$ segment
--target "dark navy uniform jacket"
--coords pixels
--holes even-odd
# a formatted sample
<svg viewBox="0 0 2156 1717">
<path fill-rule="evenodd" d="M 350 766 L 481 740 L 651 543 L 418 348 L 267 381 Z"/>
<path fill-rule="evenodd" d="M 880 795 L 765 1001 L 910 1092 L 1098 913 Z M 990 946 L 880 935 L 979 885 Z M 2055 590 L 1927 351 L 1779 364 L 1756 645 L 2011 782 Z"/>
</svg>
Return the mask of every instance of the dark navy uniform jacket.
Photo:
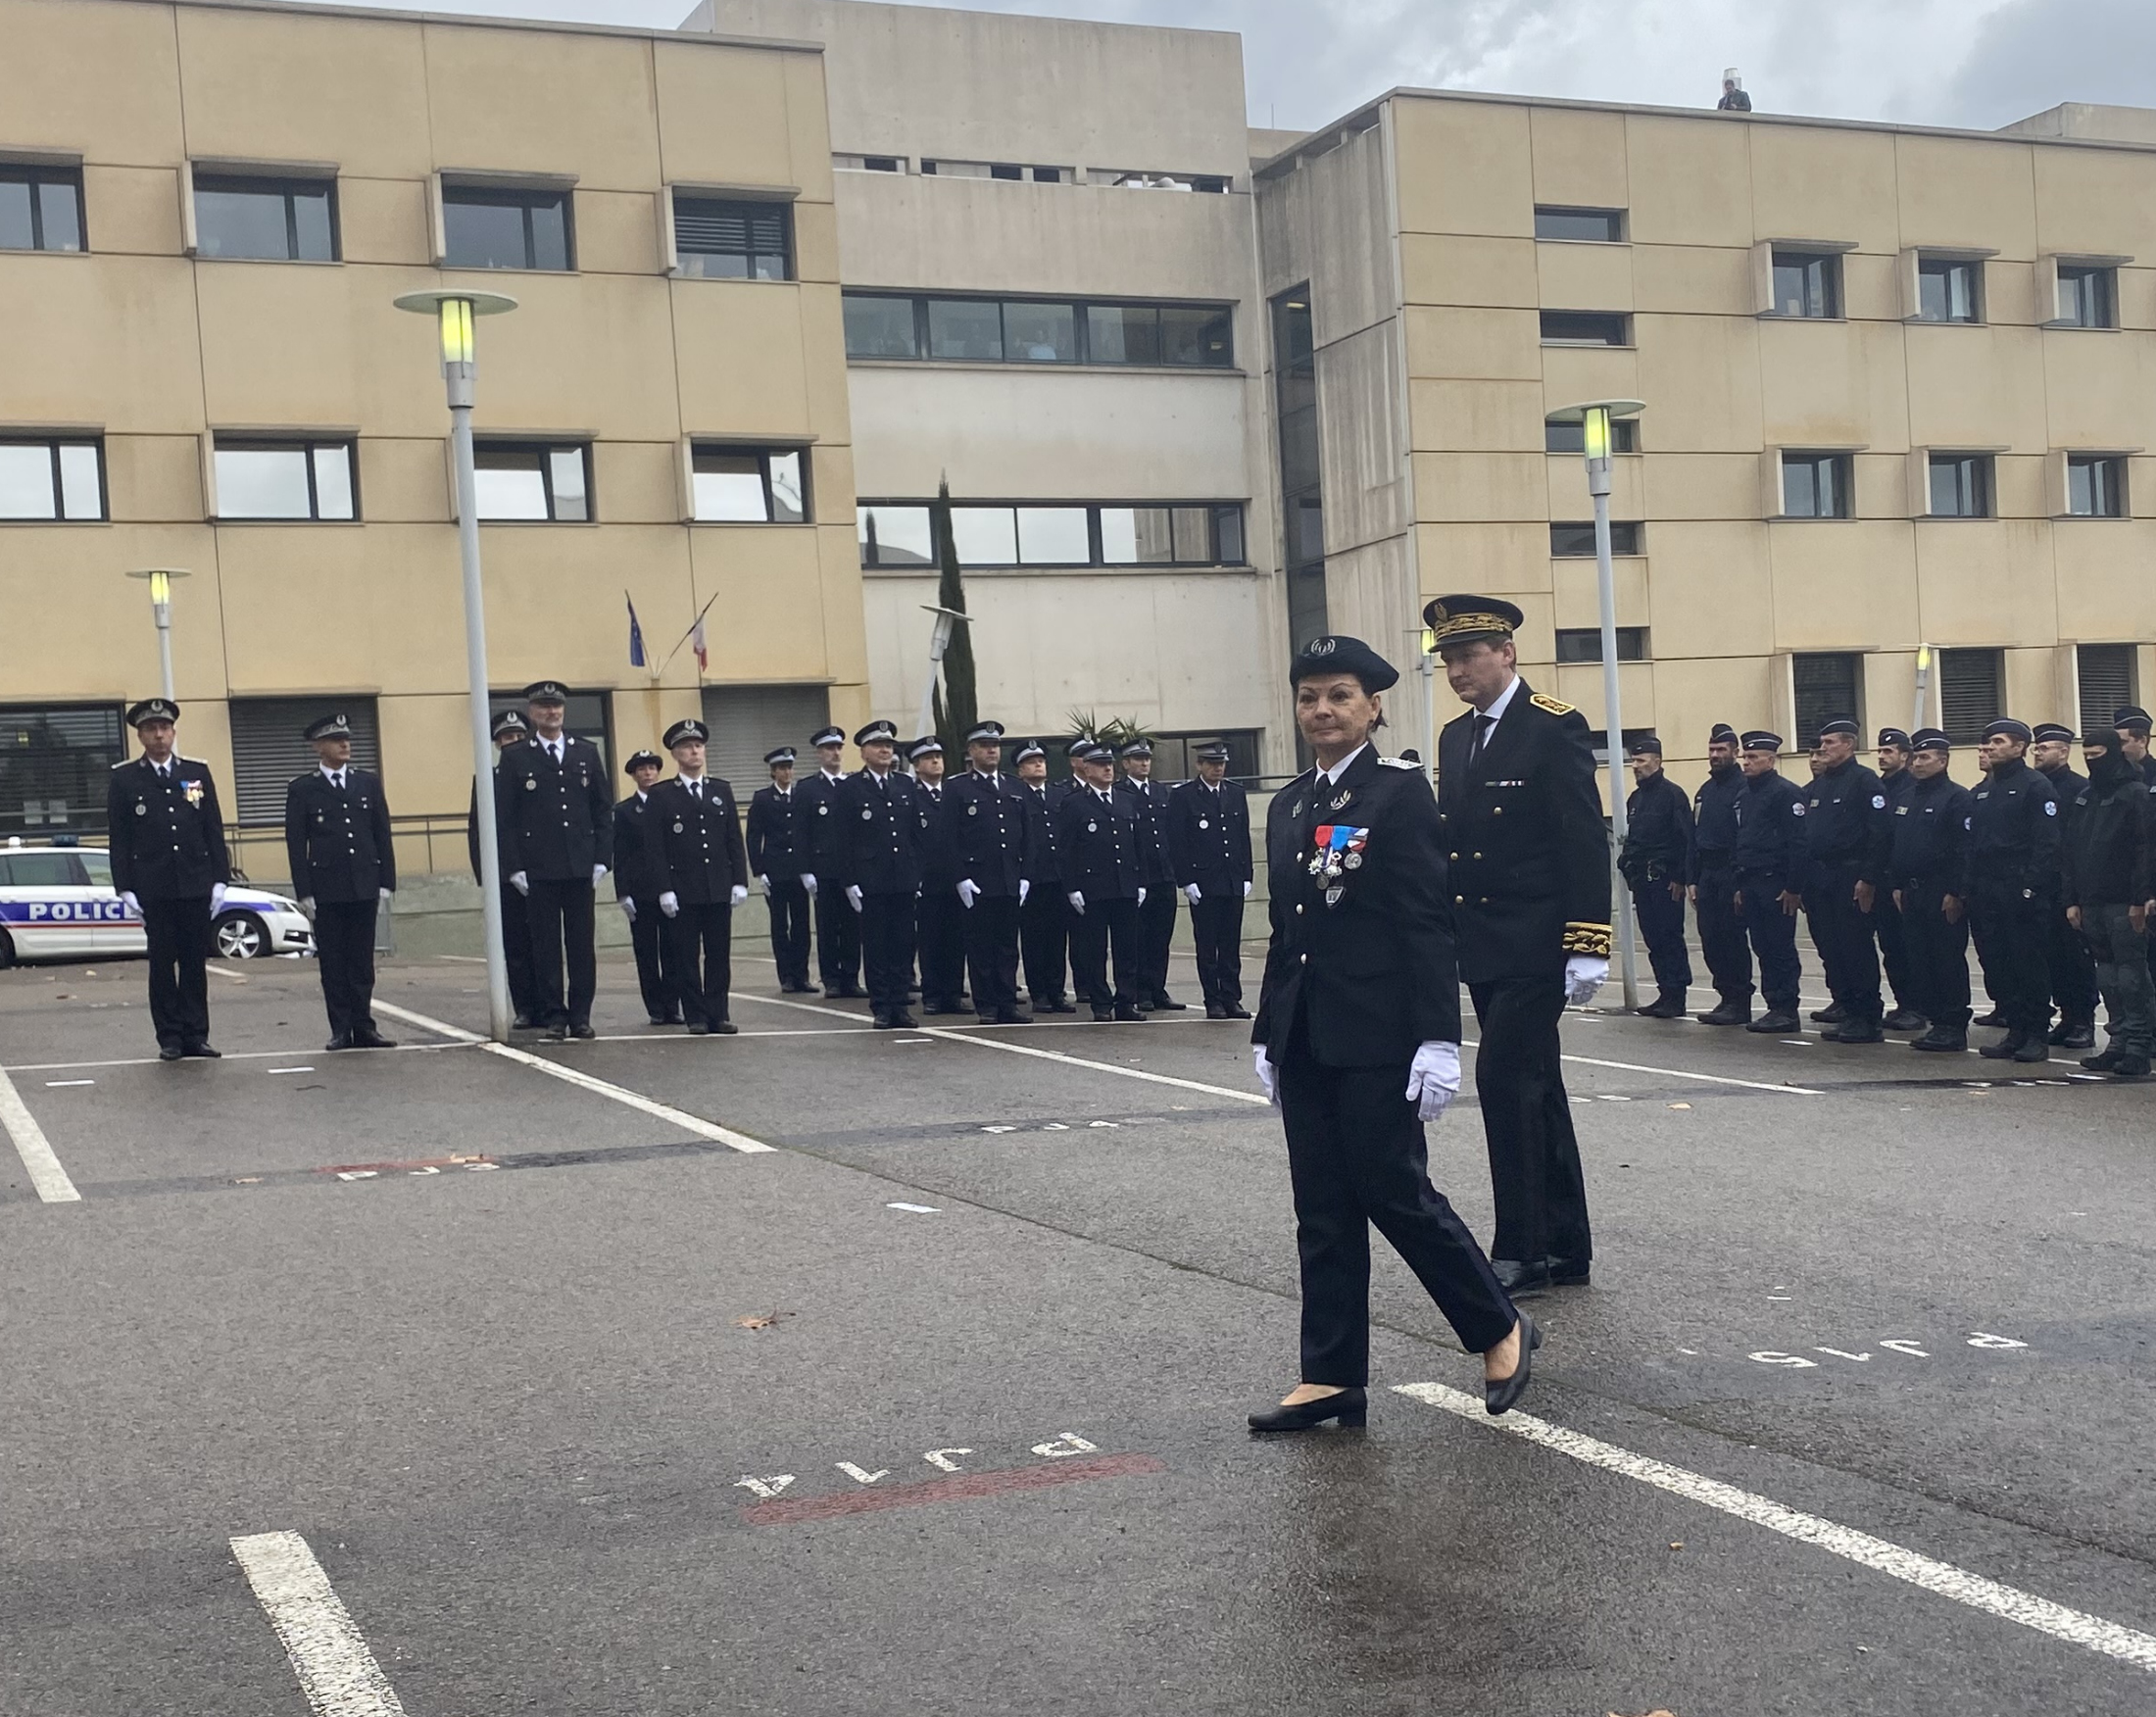
<svg viewBox="0 0 2156 1717">
<path fill-rule="evenodd" d="M 653 816 L 652 795 L 632 794 L 615 805 L 613 815 L 614 845 L 613 888 L 616 900 L 631 898 L 648 906 L 666 890 Z"/>
<path fill-rule="evenodd" d="M 2082 789 L 2066 826 L 2065 904 L 2087 908 L 2140 904 L 2156 896 L 2156 800 L 2124 757 L 2102 784 L 2090 780 Z"/>
<path fill-rule="evenodd" d="M 1233 885 L 1239 896 L 1241 884 L 1254 879 L 1248 795 L 1240 784 L 1224 779 L 1217 790 L 1199 779 L 1185 782 L 1172 789 L 1164 818 L 1175 884 L 1179 886 L 1199 885 L 1202 897 Z"/>
<path fill-rule="evenodd" d="M 339 790 L 319 768 L 293 779 L 287 790 L 284 823 L 290 876 L 296 896 L 331 903 L 376 902 L 380 891 L 397 887 L 389 814 L 380 779 L 367 771 L 347 765 L 343 771 L 345 786 Z"/>
<path fill-rule="evenodd" d="M 805 779 L 797 781 L 796 792 L 806 823 L 809 860 L 808 871 L 820 879 L 835 875 L 838 856 L 838 832 L 834 819 L 836 792 L 850 777 L 844 774 L 832 776 L 819 768 Z"/>
<path fill-rule="evenodd" d="M 1312 1058 L 1327 1066 L 1407 1066 L 1424 1041 L 1459 1042 L 1461 1025 L 1446 839 L 1430 785 L 1421 767 L 1382 759 L 1368 746 L 1348 763 L 1338 784 L 1322 782 L 1314 770 L 1297 778 L 1271 800 L 1266 833 L 1271 935 L 1252 1038 L 1276 1063 L 1286 1059 L 1298 1023 Z M 1335 830 L 1324 846 L 1339 857 L 1329 870 L 1320 850 L 1320 830 Z"/>
<path fill-rule="evenodd" d="M 1472 710 L 1446 724 L 1440 734 L 1438 803 L 1450 873 L 1459 976 L 1470 983 L 1505 977 L 1550 977 L 1560 973 L 1570 953 L 1609 956 L 1611 896 L 1609 849 L 1586 720 L 1571 705 L 1538 694 L 1521 679 L 1488 744 L 1470 767 L 1467 757 L 1474 729 Z"/>
<path fill-rule="evenodd" d="M 1962 887 L 1962 856 L 1969 792 L 1943 773 L 1923 781 L 1910 776 L 1907 790 L 1889 808 L 1891 837 L 1888 872 L 1889 885 L 1905 889 L 1920 884 L 1942 887 L 1949 894 Z"/>
<path fill-rule="evenodd" d="M 1163 819 L 1172 790 L 1167 785 L 1152 781 L 1141 782 L 1127 775 L 1119 775 L 1113 786 L 1117 795 L 1128 797 L 1137 812 L 1140 841 L 1140 862 L 1144 881 L 1148 886 L 1172 884 L 1175 880 L 1173 863 Z"/>
<path fill-rule="evenodd" d="M 1620 873 L 1634 886 L 1686 881 L 1690 871 L 1693 822 L 1690 806 L 1681 788 L 1663 771 L 1637 785 L 1627 799 L 1628 831 L 1619 862 Z"/>
<path fill-rule="evenodd" d="M 594 865 L 613 865 L 613 808 L 605 763 L 596 746 L 572 735 L 563 736 L 560 765 L 536 737 L 506 750 L 497 760 L 495 786 L 504 876 L 524 872 L 530 880 L 589 882 Z"/>
<path fill-rule="evenodd" d="M 971 879 L 988 898 L 1017 898 L 1020 880 L 1037 881 L 1044 866 L 1042 825 L 1032 806 L 1032 793 L 1021 781 L 1000 772 L 992 776 L 970 769 L 947 784 L 941 809 L 941 836 L 953 853 L 956 879 Z"/>
<path fill-rule="evenodd" d="M 1892 835 L 1887 796 L 1876 772 L 1854 758 L 1813 776 L 1806 798 L 1804 823 L 1808 884 L 1815 888 L 1834 887 L 1845 881 L 1878 884 L 1885 882 Z"/>
<path fill-rule="evenodd" d="M 747 855 L 751 874 L 788 881 L 813 872 L 808 825 L 814 816 L 812 805 L 803 797 L 803 786 L 798 784 L 783 795 L 774 783 L 756 791 L 750 804 L 747 825 Z"/>
<path fill-rule="evenodd" d="M 932 787 L 915 779 L 914 797 L 920 868 L 920 887 L 924 893 L 952 893 L 962 873 L 958 866 L 956 853 L 948 835 L 943 818 L 949 788 L 947 783 Z"/>
<path fill-rule="evenodd" d="M 1690 879 L 1697 882 L 1704 873 L 1732 868 L 1740 830 L 1739 806 L 1746 783 L 1740 767 L 1734 763 L 1723 769 L 1712 769 L 1693 796 L 1694 827 Z"/>
<path fill-rule="evenodd" d="M 1054 811 L 1062 797 L 1054 791 L 1055 783 L 1044 782 L 1038 789 L 1020 780 L 1019 785 L 1027 816 L 1032 867 L 1031 876 L 1036 886 L 1053 890 L 1056 877 Z"/>
<path fill-rule="evenodd" d="M 1058 887 L 1063 894 L 1082 893 L 1088 905 L 1100 900 L 1134 899 L 1145 882 L 1139 802 L 1136 796 L 1112 791 L 1104 797 L 1085 783 L 1065 796 L 1055 811 L 1055 858 Z"/>
<path fill-rule="evenodd" d="M 1740 878 L 1777 882 L 1777 892 L 1802 892 L 1806 870 L 1806 848 L 1803 821 L 1807 811 L 1806 795 L 1776 770 L 1757 777 L 1744 776 L 1744 792 L 1738 802 L 1739 837 L 1732 866 Z"/>
<path fill-rule="evenodd" d="M 145 756 L 116 766 L 110 776 L 107 807 L 114 889 L 143 898 L 168 899 L 207 898 L 216 884 L 230 882 L 231 871 L 215 783 L 206 764 L 174 755 L 168 761 L 169 774 L 163 778 Z"/>
<path fill-rule="evenodd" d="M 1971 792 L 1965 828 L 1963 896 L 1994 902 L 2015 899 L 2055 899 L 2059 888 L 2062 845 L 2058 808 L 2047 780 L 2021 759 L 1996 764 Z"/>
<path fill-rule="evenodd" d="M 832 876 L 840 887 L 858 887 L 864 895 L 913 895 L 922 887 L 920 792 L 913 779 L 894 769 L 884 776 L 880 788 L 873 772 L 865 768 L 843 779 L 831 796 L 827 820 L 832 832 Z"/>
<path fill-rule="evenodd" d="M 683 904 L 726 904 L 732 888 L 748 886 L 749 872 L 738 809 L 729 782 L 708 774 L 702 778 L 700 797 L 679 776 L 661 783 L 650 796 L 647 828 L 655 836 L 662 893 L 673 892 Z"/>
</svg>

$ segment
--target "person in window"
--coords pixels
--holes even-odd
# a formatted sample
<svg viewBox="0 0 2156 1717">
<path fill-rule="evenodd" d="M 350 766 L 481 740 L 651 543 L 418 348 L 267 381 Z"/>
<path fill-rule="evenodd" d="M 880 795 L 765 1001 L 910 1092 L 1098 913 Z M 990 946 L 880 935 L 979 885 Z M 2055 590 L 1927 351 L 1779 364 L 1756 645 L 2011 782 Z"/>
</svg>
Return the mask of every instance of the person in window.
<svg viewBox="0 0 2156 1717">
<path fill-rule="evenodd" d="M 346 716 L 338 712 L 308 724 L 303 736 L 317 750 L 318 766 L 289 783 L 283 819 L 293 890 L 313 918 L 318 966 L 332 1034 L 326 1051 L 394 1048 L 376 1027 L 370 1008 L 375 978 L 374 946 L 378 912 L 397 887 L 387 798 L 378 776 L 351 764 L 352 731 Z"/>
<path fill-rule="evenodd" d="M 1738 68 L 1725 69 L 1722 81 L 1722 94 L 1716 105 L 1718 111 L 1752 112 L 1752 101 L 1742 86 Z"/>
</svg>

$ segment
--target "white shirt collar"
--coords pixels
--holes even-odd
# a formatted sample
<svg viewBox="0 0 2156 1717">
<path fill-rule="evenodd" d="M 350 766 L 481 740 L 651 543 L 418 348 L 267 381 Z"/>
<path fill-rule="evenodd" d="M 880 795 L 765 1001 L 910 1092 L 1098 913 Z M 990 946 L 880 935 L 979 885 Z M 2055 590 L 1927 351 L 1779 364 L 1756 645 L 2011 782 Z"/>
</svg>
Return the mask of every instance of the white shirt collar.
<svg viewBox="0 0 2156 1717">
<path fill-rule="evenodd" d="M 318 767 L 323 777 L 335 784 L 343 775 L 348 765 L 340 767 L 332 767 L 322 763 Z"/>
<path fill-rule="evenodd" d="M 1501 718 L 1521 685 L 1521 679 L 1515 674 L 1513 678 L 1488 709 L 1479 712 L 1494 721 Z"/>
<path fill-rule="evenodd" d="M 1369 749 L 1369 745 L 1366 741 L 1328 770 L 1319 770 L 1319 778 L 1329 785 L 1336 785 L 1347 770 L 1361 754 L 1365 750 Z"/>
</svg>

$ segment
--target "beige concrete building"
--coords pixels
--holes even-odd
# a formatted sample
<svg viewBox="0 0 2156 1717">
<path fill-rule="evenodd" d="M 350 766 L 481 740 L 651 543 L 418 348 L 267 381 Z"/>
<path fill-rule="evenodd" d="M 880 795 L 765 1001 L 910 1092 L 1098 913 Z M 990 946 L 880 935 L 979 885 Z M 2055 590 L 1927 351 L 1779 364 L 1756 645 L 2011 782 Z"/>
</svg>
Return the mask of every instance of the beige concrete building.
<svg viewBox="0 0 2156 1717">
<path fill-rule="evenodd" d="M 502 689 L 553 674 L 580 691 L 570 720 L 622 756 L 702 708 L 724 720 L 726 765 L 755 782 L 762 748 L 868 710 L 822 57 L 814 44 L 206 0 L 0 0 L 0 323 L 13 331 L 0 392 L 0 833 L 60 834 L 102 822 L 104 764 L 121 755 L 120 708 L 158 689 L 156 645 L 138 566 L 183 566 L 172 637 L 184 750 L 209 760 L 244 820 L 279 815 L 284 779 L 311 760 L 298 724 L 323 709 L 350 712 L 400 814 L 444 813 L 440 865 L 460 869 L 470 761 L 447 417 L 432 326 L 391 308 L 398 293 L 458 282 L 511 293 L 521 309 L 479 324 L 477 431 L 492 679 Z M 657 663 L 708 603 L 709 669 L 683 647 L 660 673 L 629 665 L 626 592 Z M 281 873 L 281 850 L 249 851 L 257 874 Z M 430 852 L 415 833 L 405 861 L 423 869 Z"/>
</svg>

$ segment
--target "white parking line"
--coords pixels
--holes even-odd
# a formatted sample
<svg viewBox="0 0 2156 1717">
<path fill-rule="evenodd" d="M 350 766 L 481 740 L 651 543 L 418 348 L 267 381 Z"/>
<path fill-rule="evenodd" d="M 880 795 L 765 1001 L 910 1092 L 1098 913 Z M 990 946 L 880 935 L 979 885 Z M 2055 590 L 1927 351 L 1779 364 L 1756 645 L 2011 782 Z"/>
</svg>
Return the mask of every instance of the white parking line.
<svg viewBox="0 0 2156 1717">
<path fill-rule="evenodd" d="M 39 1199 L 46 1203 L 80 1202 L 80 1194 L 66 1172 L 42 1131 L 6 1073 L 0 1071 L 0 1122 L 12 1140 Z"/>
<path fill-rule="evenodd" d="M 306 1541 L 297 1532 L 281 1531 L 230 1539 L 230 1546 L 284 1649 L 317 1717 L 404 1717 L 404 1707 Z"/>
<path fill-rule="evenodd" d="M 746 1153 L 766 1153 L 776 1150 L 770 1145 L 594 1076 L 516 1048 L 496 1043 L 443 1021 L 375 999 L 374 1009 L 461 1043 L 467 1044 L 637 1109 L 701 1138 Z"/>
<path fill-rule="evenodd" d="M 1670 1465 L 1517 1411 L 1491 1419 L 1480 1398 L 1432 1382 L 1395 1386 L 1396 1392 L 1465 1419 L 1555 1450 L 1587 1464 L 1619 1474 L 1790 1538 L 1963 1604 L 2149 1671 L 2156 1671 L 2156 1637 L 1992 1581 L 1880 1539 L 1682 1468 Z"/>
</svg>

